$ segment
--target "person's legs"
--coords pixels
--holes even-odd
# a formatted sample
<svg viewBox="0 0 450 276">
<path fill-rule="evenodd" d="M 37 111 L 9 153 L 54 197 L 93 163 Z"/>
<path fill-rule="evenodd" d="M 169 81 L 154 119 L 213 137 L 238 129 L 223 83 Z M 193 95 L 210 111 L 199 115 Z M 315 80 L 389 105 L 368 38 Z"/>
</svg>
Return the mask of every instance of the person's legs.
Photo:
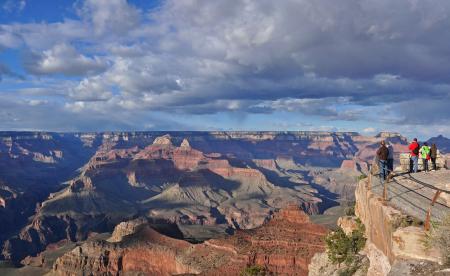
<svg viewBox="0 0 450 276">
<path fill-rule="evenodd" d="M 383 181 L 383 176 L 384 172 L 383 165 L 383 161 L 379 160 L 379 164 L 378 162 L 379 168 L 379 174 L 380 182 L 382 185 Z"/>
<path fill-rule="evenodd" d="M 412 173 L 413 171 L 413 160 L 411 156 L 410 161 L 410 167 L 409 172 Z"/>
<path fill-rule="evenodd" d="M 436 170 L 436 158 L 431 158 L 433 170 Z"/>
<path fill-rule="evenodd" d="M 424 158 L 422 159 L 423 161 L 423 169 L 426 173 L 428 170 L 428 160 Z"/>
<path fill-rule="evenodd" d="M 387 174 L 386 175 L 387 169 L 387 161 L 385 160 L 381 160 L 379 161 L 380 173 L 380 180 L 382 184 L 386 178 Z"/>
<path fill-rule="evenodd" d="M 418 169 L 418 156 L 414 156 L 412 157 L 413 163 L 413 169 L 414 173 L 417 173 Z"/>
<path fill-rule="evenodd" d="M 393 161 L 394 163 L 393 159 L 388 159 L 388 171 L 389 169 L 388 174 L 393 171 Z"/>
</svg>

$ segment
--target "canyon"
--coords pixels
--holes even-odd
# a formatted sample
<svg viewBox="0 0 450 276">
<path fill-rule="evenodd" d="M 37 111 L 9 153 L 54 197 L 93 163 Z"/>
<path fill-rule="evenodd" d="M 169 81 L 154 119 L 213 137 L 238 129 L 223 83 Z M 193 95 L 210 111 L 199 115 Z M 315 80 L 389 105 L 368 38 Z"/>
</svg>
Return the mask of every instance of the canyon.
<svg viewBox="0 0 450 276">
<path fill-rule="evenodd" d="M 294 205 L 274 213 L 268 221 L 261 226 L 250 230 L 240 230 L 231 236 L 209 240 L 201 244 L 192 244 L 162 235 L 156 231 L 144 220 L 136 220 L 119 224 L 114 231 L 111 239 L 85 243 L 57 259 L 50 275 L 70 275 L 82 272 L 96 275 L 141 272 L 147 275 L 165 275 L 188 274 L 213 275 L 237 275 L 249 265 L 259 265 L 276 274 L 299 275 L 307 275 L 307 265 L 315 252 L 324 251 L 323 238 L 327 231 L 323 226 L 312 224 L 307 216 L 301 209 Z"/>
<path fill-rule="evenodd" d="M 224 269 L 217 254 L 236 262 L 236 270 L 251 264 L 261 265 L 271 270 L 292 275 L 292 267 L 302 275 L 307 275 L 307 266 L 314 253 L 324 250 L 321 240 L 326 231 L 322 226 L 312 224 L 304 213 L 317 216 L 332 207 L 353 199 L 358 176 L 368 173 L 368 164 L 372 161 L 380 139 L 393 143 L 396 155 L 407 151 L 407 138 L 395 133 L 381 133 L 375 137 L 363 136 L 357 133 L 309 132 L 129 132 L 81 133 L 0 132 L 0 244 L 2 248 L 2 258 L 16 265 L 28 264 L 48 253 L 57 245 L 81 244 L 75 251 L 59 252 L 60 258 L 46 265 L 55 273 L 64 273 L 73 269 L 78 258 L 94 258 L 90 266 L 83 269 L 125 270 L 126 260 L 131 260 L 141 254 L 153 256 L 163 255 L 167 257 L 168 267 L 175 267 L 184 273 L 205 273 L 204 264 L 194 265 L 178 262 L 180 257 L 195 259 L 195 254 L 207 251 L 218 264 L 213 269 Z M 313 250 L 302 248 L 304 241 L 293 241 L 294 236 L 299 239 L 313 239 Z M 112 233 L 114 242 L 94 238 L 104 233 Z M 144 221 L 143 226 L 122 229 L 128 220 L 130 225 Z M 123 244 L 121 230 L 134 238 L 126 239 L 130 244 Z M 95 263 L 108 251 L 108 263 Z M 281 239 L 272 243 L 264 241 L 268 236 Z M 296 223 L 302 224 L 303 233 L 293 229 Z M 297 243 L 298 247 L 289 248 L 281 245 Z M 165 271 L 153 268 L 163 274 L 179 271 Z M 129 271 L 139 269 L 130 263 Z M 180 255 L 178 247 L 187 252 Z M 279 228 L 285 228 L 287 232 L 281 233 Z M 194 243 L 188 243 L 187 235 Z M 255 248 L 261 248 L 260 255 Z"/>
</svg>

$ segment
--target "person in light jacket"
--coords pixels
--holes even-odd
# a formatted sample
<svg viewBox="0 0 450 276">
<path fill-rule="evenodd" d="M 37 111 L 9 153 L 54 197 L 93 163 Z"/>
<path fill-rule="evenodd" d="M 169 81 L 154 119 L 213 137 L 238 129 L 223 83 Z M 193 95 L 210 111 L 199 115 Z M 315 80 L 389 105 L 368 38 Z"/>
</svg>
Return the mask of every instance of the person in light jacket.
<svg viewBox="0 0 450 276">
<path fill-rule="evenodd" d="M 422 159 L 423 165 L 423 170 L 426 172 L 428 172 L 428 161 L 430 158 L 430 148 L 426 142 L 425 142 L 421 148 L 420 149 L 420 154 Z"/>
</svg>

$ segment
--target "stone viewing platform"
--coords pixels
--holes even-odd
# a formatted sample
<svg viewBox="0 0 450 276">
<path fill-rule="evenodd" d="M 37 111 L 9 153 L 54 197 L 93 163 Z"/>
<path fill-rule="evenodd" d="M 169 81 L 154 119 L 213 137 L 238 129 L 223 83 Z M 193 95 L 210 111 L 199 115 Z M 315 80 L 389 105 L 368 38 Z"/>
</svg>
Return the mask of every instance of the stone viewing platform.
<svg viewBox="0 0 450 276">
<path fill-rule="evenodd" d="M 450 170 L 443 168 L 436 171 L 412 173 L 406 172 L 397 172 L 387 181 L 381 184 L 374 165 L 369 177 L 360 181 L 355 192 L 356 202 L 355 213 L 365 226 L 368 243 L 378 250 L 386 258 L 383 266 L 389 271 L 391 266 L 403 260 L 424 260 L 439 263 L 443 263 L 444 257 L 436 247 L 426 248 L 424 242 L 427 238 L 427 233 L 433 222 L 442 222 L 450 213 Z"/>
<path fill-rule="evenodd" d="M 403 213 L 421 221 L 425 221 L 430 206 L 434 198 L 435 202 L 431 209 L 431 221 L 441 221 L 445 216 L 450 214 L 450 194 L 443 192 L 450 191 L 450 170 L 444 169 L 436 171 L 412 173 L 401 173 L 388 181 L 386 189 L 386 202 Z M 384 189 L 384 185 L 382 185 L 377 177 L 372 177 L 372 192 L 378 196 L 383 197 Z M 439 195 L 435 198 L 437 190 L 443 191 Z"/>
<path fill-rule="evenodd" d="M 366 242 L 363 249 L 359 251 L 358 265 L 355 275 L 370 275 L 385 276 L 408 275 L 449 275 L 450 271 L 449 267 L 448 226 L 446 217 L 450 214 L 450 194 L 445 193 L 450 189 L 450 171 L 444 168 L 436 171 L 410 174 L 398 172 L 381 185 L 376 166 L 371 167 L 369 177 L 360 180 L 355 191 L 355 216 L 339 217 L 338 224 L 347 236 L 352 236 L 362 229 L 358 226 L 361 222 L 364 226 Z M 309 266 L 310 276 L 337 275 L 336 271 L 348 271 L 349 267 L 332 264 L 326 253 L 317 253 L 313 258 Z M 432 222 L 443 222 L 439 225 L 432 223 L 426 224 L 427 219 L 430 215 Z"/>
</svg>

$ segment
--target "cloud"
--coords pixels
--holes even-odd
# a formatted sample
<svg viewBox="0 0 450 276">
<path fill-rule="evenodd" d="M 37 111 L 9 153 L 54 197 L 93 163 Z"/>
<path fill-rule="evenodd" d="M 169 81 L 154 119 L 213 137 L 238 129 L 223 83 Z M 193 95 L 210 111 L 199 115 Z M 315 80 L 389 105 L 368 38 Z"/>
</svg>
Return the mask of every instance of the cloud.
<svg viewBox="0 0 450 276">
<path fill-rule="evenodd" d="M 98 107 L 94 102 L 78 104 L 79 110 L 73 110 L 74 106 L 61 106 L 57 102 L 49 101 L 25 100 L 6 97 L 0 94 L 0 120 L 3 122 L 0 126 L 0 131 L 11 130 L 35 130 L 58 131 L 77 131 L 81 129 L 87 131 L 131 130 L 139 129 L 150 130 L 154 130 L 165 129 L 169 130 L 186 129 L 195 129 L 195 126 L 185 125 L 180 125 L 177 121 L 159 116 L 138 112 L 130 112 L 114 110 L 101 110 L 106 106 Z"/>
<path fill-rule="evenodd" d="M 112 93 L 107 85 L 102 80 L 99 76 L 95 76 L 95 77 L 84 79 L 79 83 L 79 85 L 74 88 L 70 91 L 69 96 L 73 99 L 79 101 L 104 101 L 109 99 L 112 97 Z"/>
<path fill-rule="evenodd" d="M 249 114 L 253 116 L 289 112 L 307 119 L 320 118 L 326 126 L 328 121 L 379 123 L 376 129 L 404 124 L 411 121 L 422 126 L 448 123 L 450 119 L 445 103 L 450 102 L 450 53 L 447 48 L 450 37 L 450 2 L 446 0 L 424 1 L 399 0 L 394 3 L 387 0 L 344 0 L 337 2 L 326 0 L 309 1 L 231 0 L 226 1 L 190 0 L 164 0 L 157 8 L 145 10 L 124 0 L 78 1 L 76 7 L 78 17 L 51 23 L 14 23 L 0 25 L 0 47 L 26 48 L 32 55 L 25 58 L 26 68 L 30 73 L 54 82 L 65 82 L 55 89 L 48 89 L 44 81 L 33 83 L 30 91 L 45 93 L 46 97 L 57 97 L 60 109 L 73 112 L 91 110 L 93 116 L 116 110 L 130 114 L 149 115 L 157 113 L 205 116 L 209 114 Z M 68 81 L 59 75 L 75 78 Z M 367 126 L 359 129 L 368 132 Z"/>
<path fill-rule="evenodd" d="M 34 53 L 31 54 L 29 60 L 27 60 L 25 65 L 28 71 L 34 74 L 40 75 L 51 74 L 61 74 L 71 76 L 78 76 L 99 73 L 105 70 L 107 66 L 107 62 L 96 56 L 88 57 L 78 53 L 76 49 L 67 44 L 57 44 L 51 49 L 45 51 L 40 54 Z"/>
<path fill-rule="evenodd" d="M 2 6 L 3 10 L 9 13 L 17 12 L 20 13 L 26 6 L 26 1 L 24 0 L 6 0 Z"/>
<path fill-rule="evenodd" d="M 369 128 L 365 128 L 361 131 L 365 134 L 372 134 L 376 132 L 377 131 L 376 129 L 372 127 L 367 127 Z"/>
<path fill-rule="evenodd" d="M 86 0 L 79 9 L 79 15 L 93 26 L 94 31 L 97 35 L 101 35 L 111 33 L 122 35 L 138 25 L 140 18 L 140 11 L 125 1 L 127 0 Z"/>
<path fill-rule="evenodd" d="M 3 48 L 11 48 L 20 46 L 20 45 L 22 42 L 20 35 L 5 29 L 4 27 L 0 25 L 0 50 Z"/>
</svg>

